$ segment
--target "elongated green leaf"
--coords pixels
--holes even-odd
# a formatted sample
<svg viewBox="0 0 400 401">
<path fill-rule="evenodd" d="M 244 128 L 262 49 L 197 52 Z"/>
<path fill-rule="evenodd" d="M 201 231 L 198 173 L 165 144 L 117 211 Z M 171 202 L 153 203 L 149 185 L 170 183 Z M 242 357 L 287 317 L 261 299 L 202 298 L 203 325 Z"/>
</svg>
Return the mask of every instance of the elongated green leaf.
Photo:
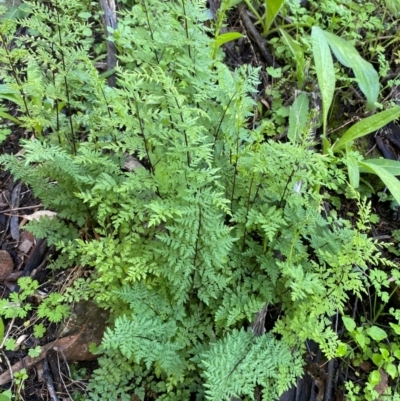
<svg viewBox="0 0 400 401">
<path fill-rule="evenodd" d="M 288 139 L 293 143 L 297 143 L 301 142 L 303 130 L 304 130 L 307 124 L 308 115 L 309 109 L 309 100 L 306 94 L 302 93 L 297 97 L 290 108 L 289 115 L 289 120 Z"/>
<path fill-rule="evenodd" d="M 327 117 L 332 101 L 334 93 L 336 81 L 332 57 L 327 40 L 326 39 L 323 30 L 318 27 L 314 26 L 311 33 L 312 41 L 312 46 L 314 61 L 316 69 L 318 82 L 322 97 L 323 119 L 323 126 L 324 136 L 326 136 Z"/>
<path fill-rule="evenodd" d="M 397 178 L 384 168 L 380 167 L 373 163 L 369 163 L 368 161 L 362 161 L 364 162 L 359 162 L 360 168 L 363 168 L 363 171 L 370 173 L 376 174 L 382 181 L 387 187 L 396 201 L 396 202 L 400 204 L 400 182 Z"/>
<path fill-rule="evenodd" d="M 279 27 L 279 32 L 280 32 L 285 42 L 289 48 L 292 53 L 296 58 L 300 55 L 304 55 L 304 52 L 302 48 L 299 43 L 292 38 L 286 31 L 280 28 Z"/>
<path fill-rule="evenodd" d="M 237 32 L 228 32 L 220 35 L 219 35 L 215 41 L 215 46 L 218 48 L 224 44 L 229 42 L 240 38 L 244 36 L 241 33 Z"/>
<path fill-rule="evenodd" d="M 340 63 L 347 67 L 352 69 L 355 75 L 356 79 L 361 91 L 363 92 L 367 99 L 367 110 L 372 110 L 379 94 L 379 77 L 377 72 L 371 64 L 362 58 L 353 45 L 333 33 L 323 31 L 324 35 L 327 40 L 332 51 Z"/>
<path fill-rule="evenodd" d="M 229 9 L 237 5 L 243 1 L 244 0 L 230 0 L 229 4 L 227 9 Z"/>
<path fill-rule="evenodd" d="M 18 104 L 21 99 L 21 93 L 17 90 L 13 88 L 8 84 L 1 84 L 0 87 L 0 99 L 5 99 L 13 102 Z"/>
<path fill-rule="evenodd" d="M 21 124 L 21 121 L 14 117 L 10 114 L 6 112 L 5 112 L 0 109 L 0 117 L 7 119 L 17 124 Z"/>
<path fill-rule="evenodd" d="M 339 141 L 334 144 L 333 149 L 334 152 L 337 152 L 348 144 L 356 139 L 364 136 L 381 128 L 390 122 L 396 119 L 400 116 L 400 106 L 396 106 L 392 108 L 381 112 L 366 118 L 360 121 L 355 124 L 348 130 L 345 133 Z"/>
<path fill-rule="evenodd" d="M 7 84 L 1 84 L 0 87 L 0 93 L 1 95 L 8 94 L 20 94 L 20 92 L 16 89 L 14 89 L 11 85 Z"/>
<path fill-rule="evenodd" d="M 367 160 L 369 164 L 373 164 L 386 170 L 391 174 L 395 176 L 400 176 L 400 161 L 385 159 L 381 158 L 383 159 L 369 159 Z M 362 170 L 364 169 L 360 169 L 361 172 L 366 172 Z"/>
<path fill-rule="evenodd" d="M 269 30 L 271 26 L 283 4 L 285 0 L 265 0 L 265 5 L 266 9 L 265 18 L 264 33 L 268 33 Z"/>
<path fill-rule="evenodd" d="M 304 83 L 305 75 L 304 68 L 305 62 L 303 49 L 298 42 L 293 39 L 285 30 L 279 28 L 279 32 L 281 33 L 282 37 L 295 58 L 296 64 L 296 74 L 298 82 L 298 88 L 302 88 Z"/>
<path fill-rule="evenodd" d="M 391 14 L 396 15 L 399 13 L 400 13 L 400 0 L 385 0 L 386 5 Z"/>
<path fill-rule="evenodd" d="M 360 173 L 358 161 L 356 157 L 351 154 L 347 156 L 346 160 L 349 178 L 350 185 L 354 188 L 358 188 L 359 186 Z"/>
</svg>

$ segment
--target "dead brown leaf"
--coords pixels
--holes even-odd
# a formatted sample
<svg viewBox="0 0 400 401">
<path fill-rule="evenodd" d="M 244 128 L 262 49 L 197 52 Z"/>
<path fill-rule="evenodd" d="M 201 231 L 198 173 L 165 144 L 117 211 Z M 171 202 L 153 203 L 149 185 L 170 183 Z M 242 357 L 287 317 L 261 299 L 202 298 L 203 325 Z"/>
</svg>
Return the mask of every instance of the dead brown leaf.
<svg viewBox="0 0 400 401">
<path fill-rule="evenodd" d="M 4 280 L 12 273 L 14 268 L 14 264 L 13 260 L 10 255 L 6 250 L 0 250 L 0 280 Z"/>
<path fill-rule="evenodd" d="M 30 221 L 33 220 L 39 220 L 41 217 L 46 216 L 50 218 L 53 218 L 57 213 L 52 211 L 46 210 L 41 210 L 39 211 L 32 213 L 34 214 L 27 215 L 23 215 L 22 218 L 23 218 Z"/>
</svg>

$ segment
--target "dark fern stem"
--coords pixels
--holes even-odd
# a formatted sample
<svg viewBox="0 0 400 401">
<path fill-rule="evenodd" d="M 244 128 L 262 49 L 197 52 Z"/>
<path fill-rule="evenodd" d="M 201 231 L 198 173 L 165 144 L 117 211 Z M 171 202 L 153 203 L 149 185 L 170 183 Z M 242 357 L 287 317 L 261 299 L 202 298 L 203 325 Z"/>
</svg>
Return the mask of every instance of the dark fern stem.
<svg viewBox="0 0 400 401">
<path fill-rule="evenodd" d="M 57 27 L 58 35 L 60 50 L 62 64 L 64 75 L 64 83 L 66 92 L 67 102 L 68 118 L 70 126 L 71 137 L 71 141 L 73 149 L 73 154 L 76 155 L 77 151 L 76 143 L 77 139 L 75 136 L 74 127 L 73 129 L 72 113 L 69 87 L 66 76 L 66 66 L 61 33 L 60 22 L 60 14 L 58 5 L 58 1 L 56 0 L 56 5 L 55 9 L 57 17 Z"/>
<path fill-rule="evenodd" d="M 246 239 L 247 230 L 246 226 L 248 218 L 248 216 L 251 205 L 250 197 L 251 197 L 252 188 L 254 180 L 254 172 L 251 178 L 249 187 L 248 192 L 246 209 L 246 213 L 244 227 L 243 240 L 242 247 L 242 251 L 246 250 L 245 249 Z"/>
<path fill-rule="evenodd" d="M 239 129 L 237 133 L 236 144 L 236 158 L 234 164 L 234 172 L 232 188 L 231 199 L 231 212 L 233 215 L 233 201 L 235 192 L 236 184 L 236 180 L 238 164 L 239 154 Z"/>
<path fill-rule="evenodd" d="M 285 198 L 289 183 L 290 183 L 291 179 L 293 176 L 295 172 L 299 168 L 294 168 L 290 175 L 289 176 L 286 183 L 284 190 L 282 194 L 282 196 L 279 202 L 279 207 L 282 209 Z"/>
<path fill-rule="evenodd" d="M 147 5 L 144 3 L 146 3 L 144 0 L 143 4 L 146 16 L 147 23 L 151 38 L 153 43 L 155 43 L 154 37 L 154 33 L 151 26 L 150 21 Z M 155 58 L 158 64 L 160 63 L 160 60 L 157 53 L 155 49 L 154 48 L 154 52 Z"/>
<path fill-rule="evenodd" d="M 146 16 L 148 27 L 152 41 L 155 42 L 154 37 L 154 32 L 151 26 L 148 10 L 146 3 L 147 2 L 143 2 L 143 4 Z M 169 121 L 173 129 L 178 131 L 172 119 L 172 115 L 170 106 L 167 104 L 168 113 L 169 117 Z M 154 52 L 155 58 L 158 64 L 160 63 L 160 60 L 155 49 L 154 48 Z M 190 166 L 190 156 L 188 151 L 187 153 L 187 162 L 189 168 Z M 184 137 L 186 146 L 188 147 L 188 142 L 186 133 L 184 133 Z M 181 121 L 184 122 L 183 116 L 180 112 Z M 167 94 L 165 89 L 163 86 L 163 91 L 165 95 Z M 179 104 L 176 98 L 175 100 L 176 102 L 179 110 Z"/>
<path fill-rule="evenodd" d="M 199 210 L 198 225 L 196 241 L 195 248 L 195 252 L 193 260 L 193 264 L 195 270 L 196 268 L 196 263 L 199 251 L 200 233 L 201 229 L 202 217 L 202 209 L 200 204 L 199 206 Z"/>
<path fill-rule="evenodd" d="M 219 121 L 217 129 L 215 131 L 214 136 L 213 151 L 215 150 L 216 141 L 217 141 L 220 129 L 221 129 L 222 124 L 227 112 L 229 109 L 230 105 L 234 98 L 237 92 L 235 92 L 230 99 L 226 107 L 223 112 L 221 117 Z"/>
<path fill-rule="evenodd" d="M 193 293 L 197 272 L 196 265 L 196 264 L 198 256 L 200 249 L 200 244 L 199 246 L 200 240 L 200 235 L 202 219 L 202 211 L 200 203 L 199 206 L 199 210 L 198 225 L 196 241 L 195 248 L 195 253 L 193 259 L 193 265 L 194 269 L 193 278 L 191 288 L 189 292 L 190 296 L 191 298 Z M 191 303 L 192 302 L 188 302 L 188 304 L 187 302 L 188 308 Z"/>
<path fill-rule="evenodd" d="M 181 3 L 182 3 L 182 7 L 185 18 L 184 19 L 184 24 L 186 35 L 187 40 L 189 41 L 189 37 L 188 26 L 187 17 L 186 13 L 185 4 L 184 5 L 185 0 L 182 0 Z M 188 45 L 188 53 L 190 58 L 192 58 L 191 52 L 191 48 L 189 44 Z"/>
<path fill-rule="evenodd" d="M 56 117 L 56 126 L 58 141 L 61 146 L 62 140 L 61 142 L 60 125 L 59 105 L 59 103 L 58 98 L 55 99 Z M 54 86 L 55 86 L 56 82 L 56 74 L 53 68 L 51 73 Z M 51 46 L 51 51 L 54 61 L 56 58 L 56 56 L 54 48 L 54 43 L 52 43 Z"/>
<path fill-rule="evenodd" d="M 190 158 L 190 152 L 187 150 L 186 154 L 187 162 L 188 167 L 190 168 L 191 163 Z M 188 142 L 188 140 L 186 132 L 183 133 L 185 144 L 187 148 L 189 147 Z M 181 121 L 184 125 L 184 119 L 182 113 L 183 112 L 179 112 L 180 117 L 181 119 Z M 176 104 L 178 108 L 179 110 L 180 108 L 179 103 L 175 96 L 174 98 Z"/>
<path fill-rule="evenodd" d="M 107 107 L 107 112 L 110 119 L 112 118 L 110 110 L 110 106 L 111 107 L 105 94 L 102 86 L 100 86 L 100 88 L 102 95 Z M 112 136 L 115 144 L 117 144 L 117 139 L 114 133 L 112 133 Z"/>
<path fill-rule="evenodd" d="M 137 117 L 139 122 L 141 134 L 142 134 L 144 144 L 147 157 L 151 172 L 153 175 L 154 177 L 155 173 L 154 166 L 153 166 L 149 152 L 148 145 L 148 143 L 145 132 L 142 119 L 140 117 L 138 104 L 136 100 L 135 99 L 135 104 Z"/>
</svg>

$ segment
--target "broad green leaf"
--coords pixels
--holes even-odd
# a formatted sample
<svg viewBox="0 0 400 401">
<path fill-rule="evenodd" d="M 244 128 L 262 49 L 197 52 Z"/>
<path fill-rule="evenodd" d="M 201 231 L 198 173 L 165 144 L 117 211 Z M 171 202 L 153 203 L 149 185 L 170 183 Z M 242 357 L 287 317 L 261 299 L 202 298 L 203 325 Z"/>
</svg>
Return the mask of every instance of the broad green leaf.
<svg viewBox="0 0 400 401">
<path fill-rule="evenodd" d="M 293 55 L 295 59 L 296 63 L 296 74 L 298 82 L 298 88 L 302 88 L 304 81 L 305 77 L 304 68 L 305 62 L 304 57 L 304 53 L 303 49 L 298 42 L 293 39 L 285 30 L 279 28 L 279 32 L 281 33 L 283 39 Z"/>
<path fill-rule="evenodd" d="M 352 69 L 355 75 L 358 84 L 361 90 L 367 98 L 367 110 L 371 110 L 374 108 L 374 104 L 378 98 L 380 86 L 379 85 L 379 77 L 377 72 L 374 67 L 370 63 L 363 59 L 353 45 L 333 33 L 322 31 L 338 61 L 346 67 Z"/>
<path fill-rule="evenodd" d="M 382 329 L 376 326 L 372 326 L 367 329 L 366 328 L 366 332 L 373 340 L 378 341 L 380 341 L 386 338 L 387 338 L 387 333 Z"/>
<path fill-rule="evenodd" d="M 392 363 L 386 363 L 384 367 L 386 372 L 394 379 L 397 377 L 397 370 L 396 366 Z"/>
<path fill-rule="evenodd" d="M 11 401 L 13 397 L 12 398 L 12 394 L 10 390 L 7 390 L 0 394 L 0 401 Z"/>
<path fill-rule="evenodd" d="M 397 359 L 400 359 L 400 349 L 396 350 L 393 352 L 393 354 Z"/>
<path fill-rule="evenodd" d="M 345 327 L 350 333 L 354 331 L 356 327 L 356 324 L 354 320 L 350 317 L 346 316 L 342 316 L 343 323 Z"/>
<path fill-rule="evenodd" d="M 391 14 L 395 15 L 399 13 L 400 13 L 400 0 L 385 0 L 386 5 Z"/>
<path fill-rule="evenodd" d="M 347 156 L 346 160 L 349 178 L 350 185 L 354 188 L 358 188 L 359 184 L 360 176 L 360 172 L 359 168 L 358 159 L 352 154 L 351 154 Z"/>
<path fill-rule="evenodd" d="M 265 6 L 266 10 L 265 17 L 264 34 L 268 33 L 269 30 L 271 26 L 283 4 L 285 0 L 265 0 Z"/>
<path fill-rule="evenodd" d="M 79 17 L 86 20 L 90 18 L 91 18 L 92 14 L 89 12 L 82 12 L 78 14 Z"/>
<path fill-rule="evenodd" d="M 388 171 L 392 175 L 396 176 L 400 175 L 400 161 L 394 160 L 385 159 L 381 158 L 382 159 L 369 159 L 367 160 L 369 164 L 373 164 Z M 364 172 L 362 169 L 359 171 Z"/>
<path fill-rule="evenodd" d="M 380 348 L 380 351 L 384 359 L 385 359 L 386 361 L 389 356 L 390 355 L 388 350 L 385 348 Z"/>
<path fill-rule="evenodd" d="M 290 108 L 289 113 L 289 118 L 288 139 L 293 143 L 297 143 L 301 142 L 303 132 L 306 127 L 308 119 L 309 105 L 309 100 L 307 95 L 302 92 L 295 100 Z"/>
<path fill-rule="evenodd" d="M 398 179 L 388 171 L 385 169 L 377 166 L 376 164 L 370 163 L 367 161 L 359 162 L 360 166 L 365 172 L 375 174 L 378 176 L 387 187 L 396 201 L 400 204 L 400 183 Z"/>
<path fill-rule="evenodd" d="M 400 326 L 399 324 L 395 324 L 390 322 L 391 323 L 389 323 L 392 328 L 393 329 L 395 333 L 399 335 L 400 333 Z"/>
<path fill-rule="evenodd" d="M 381 354 L 373 354 L 371 358 L 373 362 L 376 366 L 380 367 L 383 362 L 384 362 L 383 358 Z"/>
<path fill-rule="evenodd" d="M 218 48 L 224 44 L 229 42 L 240 38 L 244 36 L 241 33 L 237 32 L 228 32 L 222 34 L 217 37 L 214 43 L 214 47 L 215 45 L 217 49 Z"/>
<path fill-rule="evenodd" d="M 356 333 L 354 337 L 355 340 L 358 344 L 363 350 L 365 349 L 366 341 L 366 336 L 362 333 Z"/>
<path fill-rule="evenodd" d="M 342 357 L 346 355 L 347 351 L 347 344 L 342 342 L 340 342 L 336 351 L 336 357 Z"/>
<path fill-rule="evenodd" d="M 92 35 L 92 31 L 89 27 L 85 27 L 82 31 L 82 34 L 87 37 L 91 36 Z"/>
<path fill-rule="evenodd" d="M 378 370 L 374 370 L 376 371 L 372 371 L 369 375 L 368 382 L 373 386 L 377 385 L 381 380 L 381 376 Z"/>
<path fill-rule="evenodd" d="M 326 136 L 327 122 L 327 117 L 333 98 L 336 81 L 332 57 L 327 40 L 322 29 L 318 27 L 314 26 L 311 34 L 313 55 L 319 87 L 321 92 L 323 113 L 323 128 L 324 136 Z"/>
<path fill-rule="evenodd" d="M 362 137 L 381 128 L 390 122 L 396 119 L 400 116 L 400 106 L 396 106 L 392 108 L 378 113 L 364 119 L 360 121 L 355 124 L 345 132 L 343 136 L 333 146 L 333 151 L 336 152 L 345 147 L 348 143 L 353 141 L 358 138 Z"/>
</svg>

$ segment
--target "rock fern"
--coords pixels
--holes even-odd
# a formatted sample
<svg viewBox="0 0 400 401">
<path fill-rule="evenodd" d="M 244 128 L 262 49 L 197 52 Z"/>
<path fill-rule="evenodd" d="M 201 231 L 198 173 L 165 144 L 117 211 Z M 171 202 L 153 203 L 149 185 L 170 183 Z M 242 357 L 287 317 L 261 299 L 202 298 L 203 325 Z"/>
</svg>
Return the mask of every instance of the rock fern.
<svg viewBox="0 0 400 401">
<path fill-rule="evenodd" d="M 375 243 L 347 222 L 332 216 L 320 216 L 326 192 L 344 183 L 344 177 L 329 156 L 316 153 L 306 144 L 279 143 L 265 139 L 262 123 L 254 122 L 255 100 L 259 71 L 247 65 L 232 72 L 223 64 L 221 51 L 213 58 L 212 34 L 207 27 L 204 0 L 178 1 L 141 0 L 119 14 L 119 24 L 112 37 L 119 52 L 116 88 L 109 88 L 93 66 L 86 47 L 77 45 L 88 24 L 73 18 L 79 1 L 59 2 L 57 7 L 32 3 L 32 16 L 22 22 L 30 29 L 20 43 L 37 44 L 20 59 L 34 68 L 44 99 L 52 105 L 46 115 L 19 98 L 20 113 L 25 115 L 24 126 L 37 137 L 24 142 L 23 156 L 0 156 L 1 164 L 29 185 L 47 208 L 57 210 L 57 221 L 42 220 L 30 223 L 30 230 L 40 237 L 46 237 L 61 250 L 64 263 L 77 263 L 94 268 L 89 285 L 76 286 L 84 298 L 89 292 L 99 305 L 111 310 L 113 320 L 100 347 L 99 365 L 89 387 L 90 399 L 129 400 L 131 394 L 163 400 L 189 400 L 192 394 L 198 399 L 221 400 L 245 396 L 252 398 L 257 385 L 266 400 L 272 400 L 291 386 L 302 372 L 303 343 L 308 338 L 318 342 L 328 357 L 334 356 L 338 338 L 330 328 L 330 317 L 343 309 L 351 294 L 360 295 L 369 284 L 368 269 L 385 261 L 380 258 Z M 250 326 L 256 314 L 266 306 L 280 310 L 273 329 L 256 337 Z M 73 28 L 62 43 L 51 35 Z M 31 116 L 41 116 L 40 125 L 34 124 Z M 365 224 L 369 212 L 361 203 Z M 11 84 L 21 89 L 17 76 Z M 60 14 L 64 24 L 54 22 Z"/>
</svg>

